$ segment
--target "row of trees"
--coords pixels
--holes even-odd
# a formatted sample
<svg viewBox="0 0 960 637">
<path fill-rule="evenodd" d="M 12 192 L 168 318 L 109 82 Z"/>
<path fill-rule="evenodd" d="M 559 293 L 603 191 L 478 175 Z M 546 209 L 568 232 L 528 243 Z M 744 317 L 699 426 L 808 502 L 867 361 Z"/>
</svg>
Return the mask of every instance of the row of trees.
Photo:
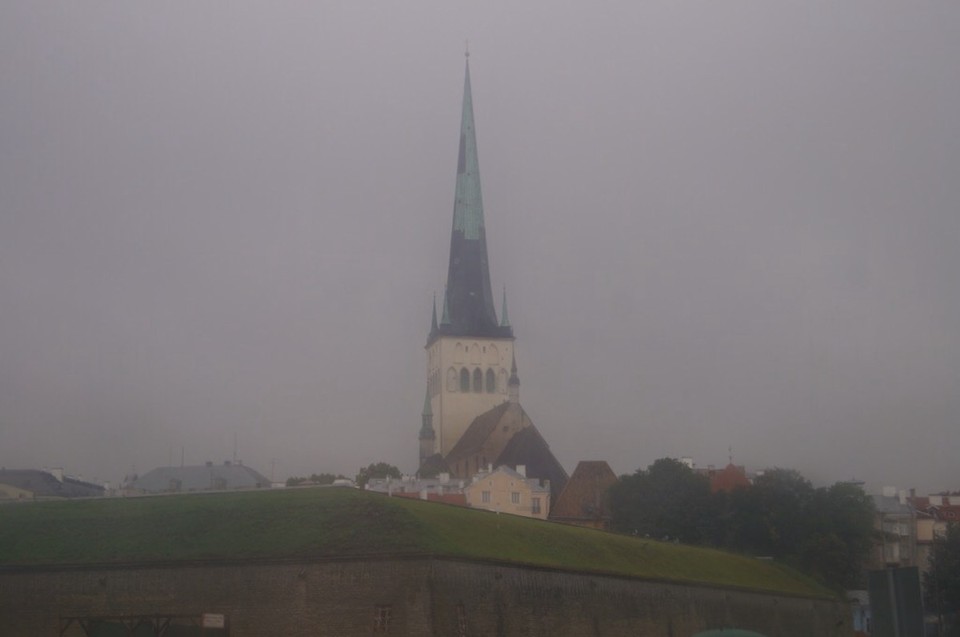
<svg viewBox="0 0 960 637">
<path fill-rule="evenodd" d="M 709 479 L 673 459 L 660 459 L 647 468 L 623 477 L 609 492 L 613 530 L 655 538 L 732 550 L 758 556 L 768 556 L 789 564 L 835 588 L 853 588 L 860 584 L 861 568 L 870 551 L 873 532 L 873 503 L 859 486 L 839 482 L 829 487 L 816 488 L 795 470 L 771 469 L 756 478 L 752 487 L 711 494 Z"/>
<path fill-rule="evenodd" d="M 384 462 L 378 462 L 359 469 L 354 481 L 361 489 L 370 479 L 391 477 L 400 478 L 402 474 L 397 467 Z M 343 479 L 347 477 L 341 474 L 335 475 L 331 473 L 314 473 L 307 477 L 291 477 L 287 479 L 286 486 L 298 486 L 304 484 L 328 485 L 339 479 Z"/>
</svg>

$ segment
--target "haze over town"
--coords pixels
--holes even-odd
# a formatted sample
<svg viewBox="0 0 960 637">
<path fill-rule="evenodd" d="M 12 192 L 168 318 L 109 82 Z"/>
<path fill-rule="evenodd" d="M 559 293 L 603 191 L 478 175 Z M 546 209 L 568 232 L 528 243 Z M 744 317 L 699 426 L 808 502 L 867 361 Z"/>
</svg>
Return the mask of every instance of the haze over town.
<svg viewBox="0 0 960 637">
<path fill-rule="evenodd" d="M 443 291 L 448 256 L 466 38 L 469 46 L 492 285 L 507 289 L 524 407 L 569 472 L 580 459 L 602 459 L 624 474 L 664 456 L 691 456 L 700 464 L 726 464 L 729 453 L 748 468 L 791 467 L 819 483 L 851 478 L 930 491 L 958 488 L 960 353 L 960 173 L 960 6 L 883 3 L 621 3 L 598 9 L 581 4 L 528 3 L 120 3 L 6 2 L 0 10 L 0 465 L 10 468 L 63 467 L 70 473 L 111 481 L 161 465 L 232 459 L 233 453 L 273 479 L 324 471 L 349 474 L 380 459 L 415 471 L 432 298 Z"/>
</svg>

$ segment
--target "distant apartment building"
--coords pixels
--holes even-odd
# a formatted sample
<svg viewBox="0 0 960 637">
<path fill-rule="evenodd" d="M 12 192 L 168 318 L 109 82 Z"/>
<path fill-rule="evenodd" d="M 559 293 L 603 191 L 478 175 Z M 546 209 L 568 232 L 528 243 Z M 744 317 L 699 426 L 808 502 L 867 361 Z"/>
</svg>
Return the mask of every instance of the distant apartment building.
<svg viewBox="0 0 960 637">
<path fill-rule="evenodd" d="M 875 541 L 868 568 L 875 569 L 890 567 L 920 566 L 917 551 L 917 531 L 915 510 L 908 500 L 907 491 L 885 486 L 881 494 L 872 496 L 875 508 L 874 528 L 878 531 Z"/>
</svg>

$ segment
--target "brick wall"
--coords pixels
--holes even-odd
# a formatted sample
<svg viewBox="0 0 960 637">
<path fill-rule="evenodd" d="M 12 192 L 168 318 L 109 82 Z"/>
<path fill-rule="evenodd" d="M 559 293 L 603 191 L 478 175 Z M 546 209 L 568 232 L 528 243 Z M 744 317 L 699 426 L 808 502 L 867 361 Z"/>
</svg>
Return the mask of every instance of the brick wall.
<svg viewBox="0 0 960 637">
<path fill-rule="evenodd" d="M 737 627 L 755 630 L 771 637 L 847 636 L 852 633 L 846 605 L 836 602 L 512 566 L 442 559 L 319 560 L 98 567 L 0 570 L 0 635 L 7 637 L 60 635 L 60 617 L 80 615 L 221 614 L 228 616 L 230 637 L 273 636 L 434 635 L 438 637 L 496 635 L 516 636 L 631 635 L 686 637 L 708 628 Z M 76 624 L 65 635 L 84 635 Z"/>
</svg>

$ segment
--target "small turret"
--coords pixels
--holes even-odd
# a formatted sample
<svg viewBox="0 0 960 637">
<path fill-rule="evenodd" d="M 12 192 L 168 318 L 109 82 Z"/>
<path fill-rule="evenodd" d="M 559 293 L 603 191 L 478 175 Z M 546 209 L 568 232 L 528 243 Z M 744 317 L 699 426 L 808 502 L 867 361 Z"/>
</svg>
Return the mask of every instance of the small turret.
<svg viewBox="0 0 960 637">
<path fill-rule="evenodd" d="M 433 426 L 433 414 L 429 391 L 429 386 L 425 392 L 424 406 L 422 413 L 422 425 L 419 434 L 419 457 L 420 465 L 423 465 L 424 461 L 435 453 L 435 441 L 436 435 Z"/>
<path fill-rule="evenodd" d="M 519 403 L 519 397 L 520 381 L 518 376 L 516 360 L 514 351 L 512 357 L 511 374 L 508 381 L 508 398 L 510 403 Z"/>
<path fill-rule="evenodd" d="M 503 292 L 500 327 L 510 328 L 510 324 L 508 315 L 507 302 L 506 290 L 504 285 Z"/>
</svg>

